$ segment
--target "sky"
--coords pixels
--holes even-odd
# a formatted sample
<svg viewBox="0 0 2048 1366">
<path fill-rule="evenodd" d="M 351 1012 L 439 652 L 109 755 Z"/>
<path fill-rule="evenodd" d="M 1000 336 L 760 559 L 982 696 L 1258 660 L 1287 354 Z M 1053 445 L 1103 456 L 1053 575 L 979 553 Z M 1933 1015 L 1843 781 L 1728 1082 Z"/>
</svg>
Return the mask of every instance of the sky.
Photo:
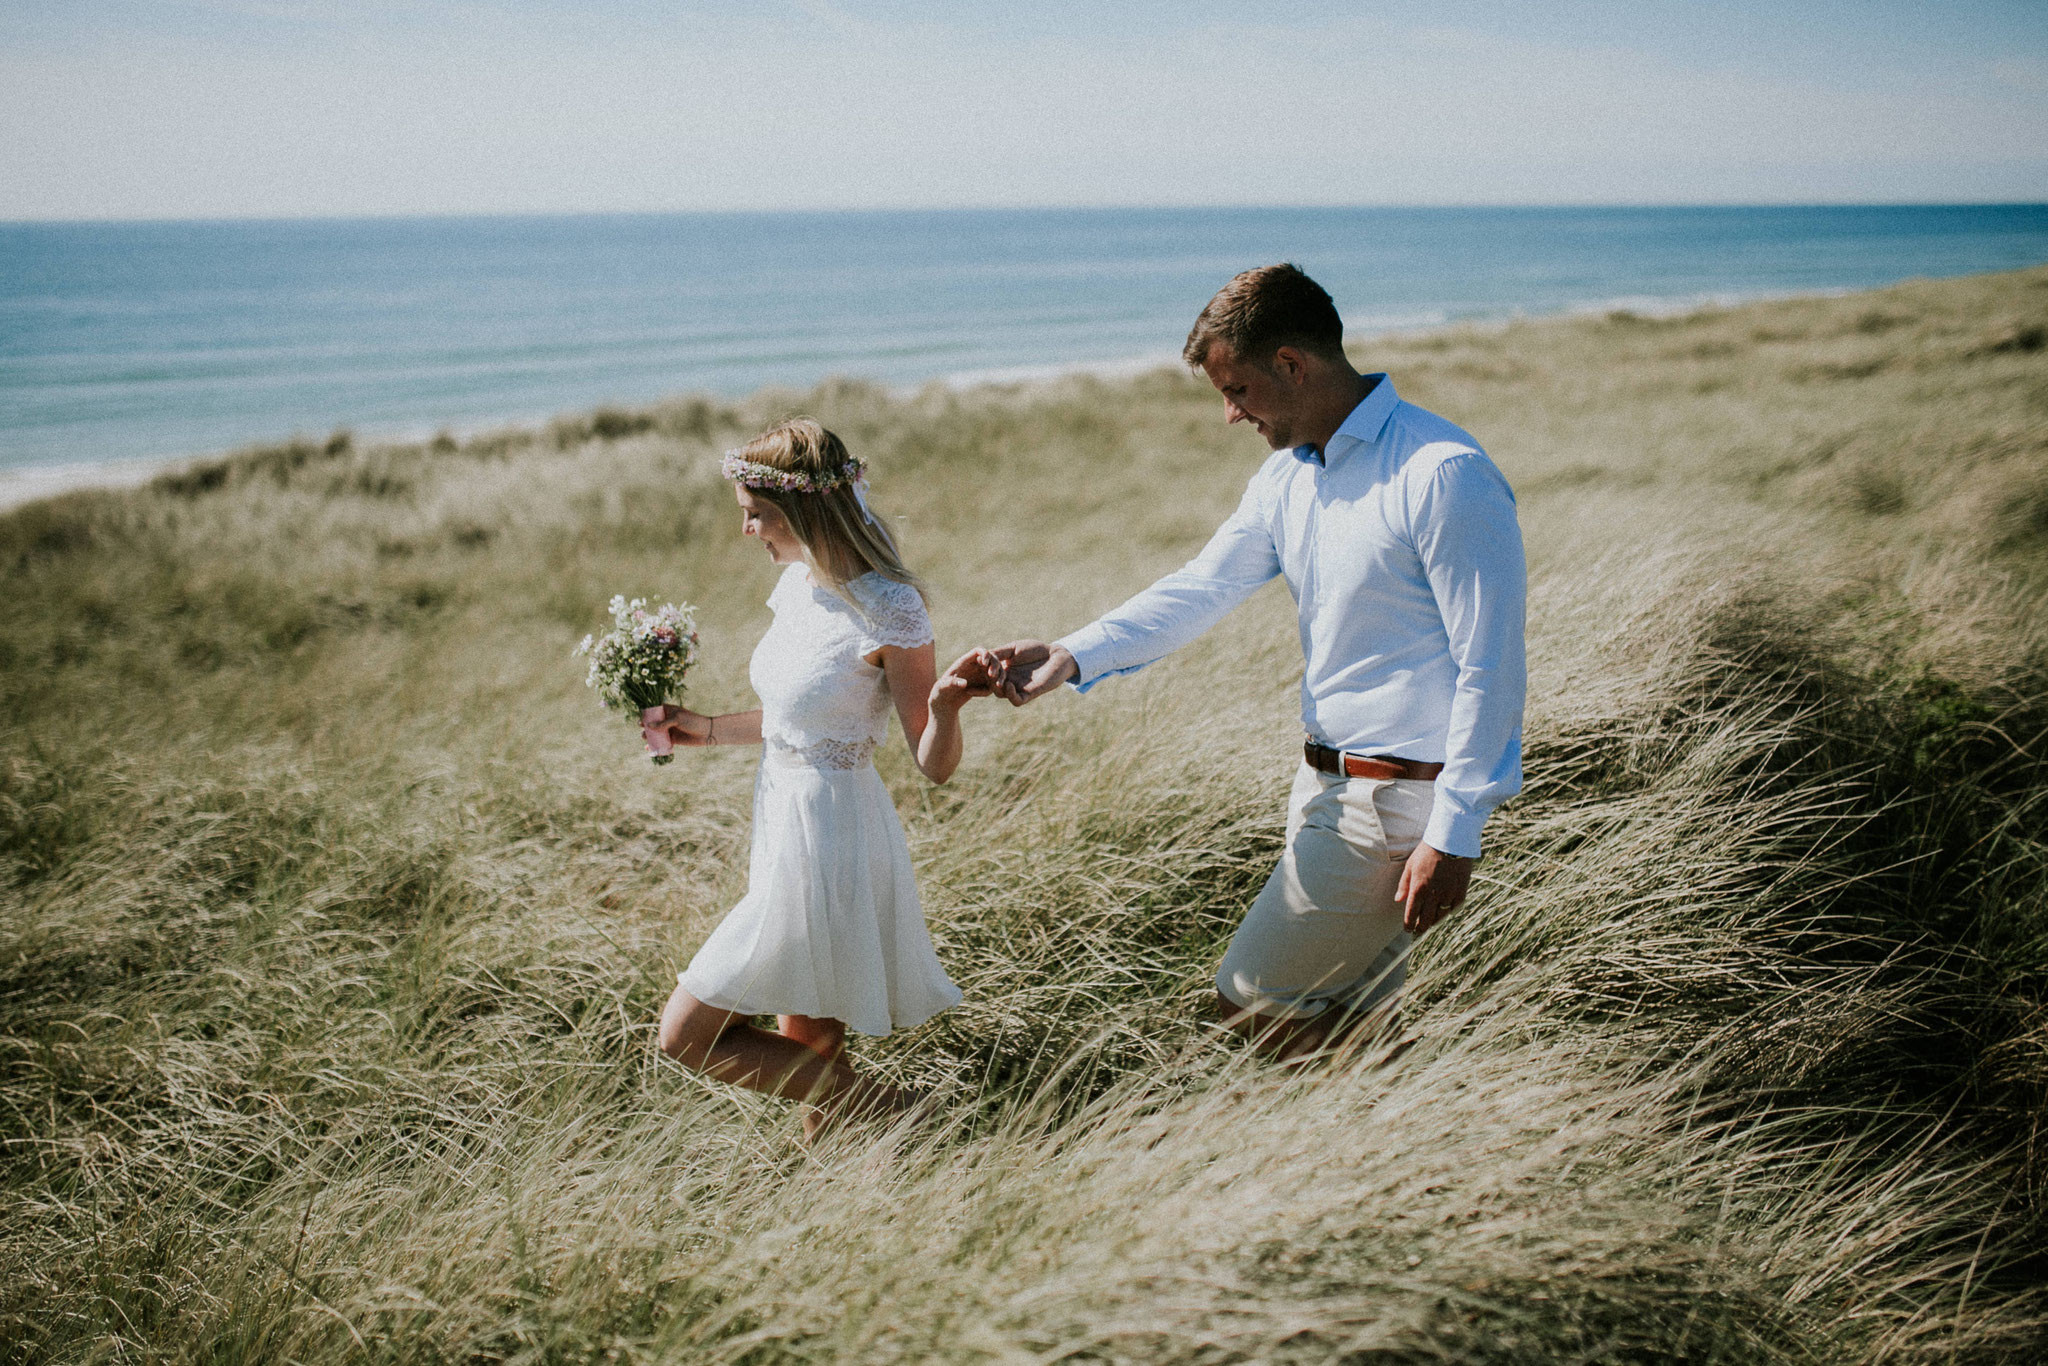
<svg viewBox="0 0 2048 1366">
<path fill-rule="evenodd" d="M 205 218 L 635 211 L 1179 205 L 1796 203 L 2048 200 L 2048 0 L 1524 0 L 1250 5 L 1212 0 L 953 0 L 721 0 L 0 0 L 0 219 Z"/>
</svg>

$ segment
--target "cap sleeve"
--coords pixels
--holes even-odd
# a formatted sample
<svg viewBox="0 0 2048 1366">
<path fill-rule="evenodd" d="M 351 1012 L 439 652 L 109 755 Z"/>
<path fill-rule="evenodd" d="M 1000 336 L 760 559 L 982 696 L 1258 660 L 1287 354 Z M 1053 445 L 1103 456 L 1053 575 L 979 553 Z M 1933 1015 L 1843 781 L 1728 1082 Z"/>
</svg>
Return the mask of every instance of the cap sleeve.
<svg viewBox="0 0 2048 1366">
<path fill-rule="evenodd" d="M 848 586 L 849 590 L 862 609 L 861 653 L 867 654 L 884 647 L 913 648 L 933 641 L 934 635 L 923 597 L 914 586 L 871 574 Z"/>
</svg>

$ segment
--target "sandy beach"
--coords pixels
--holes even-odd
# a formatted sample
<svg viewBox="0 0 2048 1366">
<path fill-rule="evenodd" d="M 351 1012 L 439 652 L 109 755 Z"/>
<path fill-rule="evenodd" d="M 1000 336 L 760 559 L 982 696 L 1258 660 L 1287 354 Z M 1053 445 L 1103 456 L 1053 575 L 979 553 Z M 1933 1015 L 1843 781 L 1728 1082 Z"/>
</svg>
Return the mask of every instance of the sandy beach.
<svg viewBox="0 0 2048 1366">
<path fill-rule="evenodd" d="M 191 463 L 194 456 L 161 459 L 117 461 L 100 463 L 80 462 L 15 469 L 0 469 L 0 511 L 25 503 L 84 488 L 127 488 L 139 486 L 157 475 Z"/>
<path fill-rule="evenodd" d="M 234 459 L 235 451 L 218 452 L 100 462 L 78 461 L 0 470 L 0 510 L 86 488 L 136 488 L 153 478 L 194 464 Z M 939 377 L 928 383 L 962 394 L 980 388 L 1043 384 L 1082 375 L 1111 382 L 1178 365 L 1178 357 L 1165 351 L 1126 359 L 1086 363 L 1055 363 L 963 372 Z M 478 434 L 546 425 L 545 423 L 477 423 L 451 430 L 450 435 L 459 442 L 474 439 Z M 434 434 L 425 430 L 373 440 L 367 444 L 390 446 L 426 443 Z M 908 401 L 927 385 L 890 386 L 886 391 L 899 400 Z M 660 400 L 667 405 L 691 401 L 696 395 Z"/>
</svg>

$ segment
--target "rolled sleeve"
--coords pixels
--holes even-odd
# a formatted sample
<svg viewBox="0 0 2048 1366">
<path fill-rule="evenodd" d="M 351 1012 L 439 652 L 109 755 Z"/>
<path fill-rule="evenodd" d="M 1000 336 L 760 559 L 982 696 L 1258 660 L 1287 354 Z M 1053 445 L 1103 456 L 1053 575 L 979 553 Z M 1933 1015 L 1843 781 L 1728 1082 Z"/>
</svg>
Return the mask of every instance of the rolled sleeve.
<svg viewBox="0 0 2048 1366">
<path fill-rule="evenodd" d="M 1492 463 L 1475 454 L 1445 458 L 1429 476 L 1412 508 L 1414 540 L 1443 621 L 1456 671 L 1443 772 L 1436 779 L 1435 803 L 1423 838 L 1442 853 L 1470 857 L 1481 854 L 1481 830 L 1494 808 L 1521 789 L 1522 726 L 1527 684 L 1524 635 L 1527 591 L 1526 562 L 1511 489 Z"/>
</svg>

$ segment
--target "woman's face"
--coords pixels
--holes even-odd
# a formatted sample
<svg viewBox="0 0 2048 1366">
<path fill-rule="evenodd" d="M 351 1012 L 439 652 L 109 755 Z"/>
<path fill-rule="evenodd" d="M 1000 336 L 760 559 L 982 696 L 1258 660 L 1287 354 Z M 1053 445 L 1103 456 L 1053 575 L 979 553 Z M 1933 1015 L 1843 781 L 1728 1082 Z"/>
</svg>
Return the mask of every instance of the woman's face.
<svg viewBox="0 0 2048 1366">
<path fill-rule="evenodd" d="M 743 516 L 742 533 L 760 540 L 774 564 L 800 563 L 804 558 L 802 545 L 784 515 L 778 508 L 743 485 L 734 484 L 736 497 Z"/>
</svg>

